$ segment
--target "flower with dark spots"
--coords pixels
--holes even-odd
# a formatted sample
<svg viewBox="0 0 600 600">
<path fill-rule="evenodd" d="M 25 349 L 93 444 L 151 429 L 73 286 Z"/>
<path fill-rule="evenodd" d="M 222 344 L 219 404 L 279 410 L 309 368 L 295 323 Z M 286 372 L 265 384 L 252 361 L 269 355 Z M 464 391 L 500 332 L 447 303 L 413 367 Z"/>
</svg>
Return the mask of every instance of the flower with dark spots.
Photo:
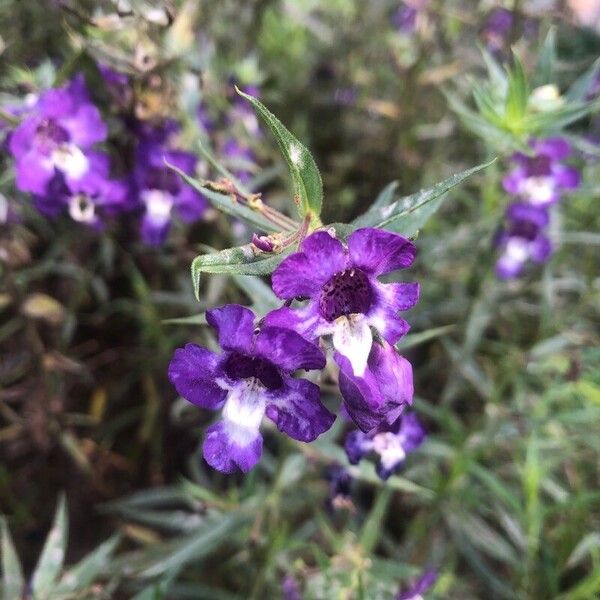
<svg viewBox="0 0 600 600">
<path fill-rule="evenodd" d="M 383 340 L 372 344 L 364 372 L 361 376 L 356 375 L 350 360 L 339 352 L 334 353 L 334 358 L 340 368 L 339 385 L 346 411 L 357 426 L 364 432 L 370 432 L 379 427 L 393 424 L 413 400 L 413 376 L 411 363 L 400 355 L 395 348 Z"/>
<path fill-rule="evenodd" d="M 349 462 L 354 465 L 358 464 L 362 458 L 371 453 L 377 454 L 379 458 L 376 468 L 377 473 L 382 480 L 386 480 L 401 467 L 407 455 L 415 450 L 423 443 L 426 434 L 422 425 L 415 413 L 406 413 L 401 416 L 391 425 L 384 425 L 368 433 L 360 431 L 352 431 L 346 437 L 344 445 Z"/>
<path fill-rule="evenodd" d="M 576 189 L 580 183 L 580 172 L 575 168 L 562 163 L 571 155 L 571 146 L 567 140 L 558 137 L 539 140 L 534 140 L 530 143 L 532 154 L 515 153 L 511 159 L 515 166 L 503 179 L 503 187 L 507 192 L 523 201 L 539 207 L 547 207 L 557 202 L 560 198 L 563 191 Z"/>
<path fill-rule="evenodd" d="M 197 157 L 193 154 L 177 149 L 173 149 L 170 142 L 172 135 L 177 132 L 178 124 L 167 120 L 162 126 L 153 128 L 146 126 L 140 129 L 136 154 L 136 162 L 133 178 L 138 202 L 144 211 L 141 228 L 142 239 L 149 245 L 158 246 L 165 242 L 175 212 L 186 224 L 202 219 L 208 206 L 206 199 L 194 189 L 185 183 L 166 163 L 175 166 L 188 175 L 193 175 L 196 169 Z"/>
<path fill-rule="evenodd" d="M 46 194 L 47 186 L 57 173 L 61 174 L 69 187 L 87 174 L 90 169 L 90 163 L 87 152 L 93 145 L 106 139 L 107 135 L 107 128 L 97 108 L 91 101 L 83 78 L 80 74 L 63 87 L 49 90 L 40 95 L 23 120 L 10 135 L 9 148 L 15 160 L 16 178 L 17 189 L 42 196 Z"/>
<path fill-rule="evenodd" d="M 303 241 L 299 250 L 285 259 L 272 274 L 272 287 L 278 297 L 287 300 L 304 297 L 310 301 L 304 308 L 281 308 L 266 317 L 269 323 L 292 328 L 311 339 L 331 334 L 335 350 L 349 362 L 355 375 L 364 375 L 372 342 L 371 326 L 389 343 L 394 344 L 409 330 L 409 324 L 397 314 L 412 307 L 418 301 L 419 289 L 418 283 L 380 283 L 378 276 L 409 267 L 413 262 L 416 252 L 414 244 L 400 235 L 372 228 L 362 228 L 350 234 L 346 246 L 325 231 L 315 232 Z"/>
<path fill-rule="evenodd" d="M 438 576 L 436 571 L 432 569 L 429 569 L 422 574 L 410 587 L 405 590 L 401 590 L 395 597 L 394 600 L 424 600 L 424 594 L 432 588 L 436 582 Z"/>
<path fill-rule="evenodd" d="M 322 369 L 325 365 L 325 357 L 318 347 L 292 330 L 269 326 L 254 328 L 255 317 L 250 309 L 232 304 L 206 312 L 207 323 L 215 329 L 223 353 L 217 354 L 192 343 L 176 350 L 169 367 L 169 378 L 181 396 L 198 407 L 222 411 L 222 419 L 207 429 L 203 447 L 204 458 L 214 468 L 228 474 L 238 468 L 247 473 L 258 461 L 262 451 L 262 439 L 259 428 L 264 415 L 275 423 L 278 429 L 297 441 L 310 442 L 331 427 L 336 417 L 321 404 L 319 388 L 310 381 L 292 377 L 292 373 L 300 369 Z"/>
<path fill-rule="evenodd" d="M 496 243 L 500 250 L 500 255 L 496 264 L 496 273 L 499 278 L 506 279 L 518 277 L 522 273 L 527 262 L 531 260 L 538 263 L 542 263 L 548 260 L 552 253 L 552 245 L 545 233 L 546 228 L 549 222 L 549 216 L 546 209 L 523 203 L 513 203 L 508 207 L 506 215 L 507 223 L 497 236 Z"/>
</svg>

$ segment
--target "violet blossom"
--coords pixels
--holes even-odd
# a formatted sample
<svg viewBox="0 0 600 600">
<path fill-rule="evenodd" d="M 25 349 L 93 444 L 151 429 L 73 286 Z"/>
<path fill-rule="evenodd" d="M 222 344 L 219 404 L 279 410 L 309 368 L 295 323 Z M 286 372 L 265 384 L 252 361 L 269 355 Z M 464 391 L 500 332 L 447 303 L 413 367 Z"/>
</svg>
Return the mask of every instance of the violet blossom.
<svg viewBox="0 0 600 600">
<path fill-rule="evenodd" d="M 352 477 L 346 469 L 337 464 L 329 467 L 326 473 L 326 478 L 329 484 L 329 489 L 326 506 L 331 513 L 341 508 L 352 508 L 351 490 L 352 482 Z"/>
<path fill-rule="evenodd" d="M 255 329 L 253 312 L 243 306 L 231 304 L 206 312 L 207 321 L 215 330 L 223 353 L 217 354 L 195 344 L 189 344 L 176 350 L 169 367 L 169 378 L 181 396 L 198 407 L 222 411 L 222 419 L 208 428 L 203 445 L 203 455 L 208 464 L 220 471 L 231 474 L 238 466 L 245 473 L 259 461 L 262 451 L 262 437 L 259 430 L 262 419 L 265 415 L 275 423 L 279 430 L 296 440 L 310 442 L 331 427 L 336 417 L 321 404 L 319 387 L 306 379 L 293 378 L 291 374 L 300 369 L 322 369 L 325 365 L 325 358 L 319 348 L 293 331 L 279 327 L 263 326 Z"/>
<path fill-rule="evenodd" d="M 530 260 L 540 263 L 545 262 L 552 253 L 552 244 L 544 232 L 549 222 L 549 216 L 546 209 L 525 203 L 513 203 L 508 208 L 506 213 L 507 223 L 497 237 L 496 244 L 500 249 L 500 255 L 496 264 L 496 273 L 499 278 L 506 279 L 517 277 L 523 272 L 526 263 Z"/>
<path fill-rule="evenodd" d="M 63 87 L 51 89 L 41 94 L 27 115 L 11 134 L 9 142 L 9 148 L 15 160 L 16 178 L 16 185 L 18 189 L 41 196 L 45 195 L 50 181 L 58 174 L 64 178 L 67 186 L 71 187 L 90 171 L 90 160 L 87 153 L 93 145 L 106 139 L 108 131 L 98 109 L 91 101 L 82 75 L 78 75 Z"/>
<path fill-rule="evenodd" d="M 392 22 L 395 28 L 400 32 L 406 34 L 411 34 L 415 31 L 417 24 L 417 19 L 419 15 L 425 8 L 429 0 L 406 0 L 401 2 L 392 17 Z"/>
<path fill-rule="evenodd" d="M 373 228 L 365 228 L 354 231 L 345 245 L 326 231 L 314 232 L 303 241 L 299 251 L 289 256 L 277 267 L 272 276 L 272 287 L 277 296 L 285 300 L 308 299 L 308 304 L 301 308 L 281 308 L 267 316 L 268 323 L 289 327 L 313 340 L 331 334 L 333 345 L 338 355 L 348 362 L 354 375 L 359 377 L 365 374 L 373 339 L 371 326 L 390 344 L 396 343 L 409 329 L 409 324 L 397 314 L 414 306 L 418 299 L 419 287 L 418 283 L 380 283 L 378 277 L 411 266 L 416 253 L 415 245 L 401 235 Z"/>
<path fill-rule="evenodd" d="M 424 594 L 432 588 L 436 581 L 438 576 L 436 571 L 432 569 L 429 569 L 422 574 L 408 589 L 401 591 L 395 596 L 394 600 L 423 600 Z"/>
<path fill-rule="evenodd" d="M 368 433 L 356 430 L 349 433 L 345 440 L 345 449 L 350 463 L 356 465 L 364 457 L 372 452 L 379 456 L 379 460 L 376 466 L 377 473 L 381 479 L 386 480 L 401 467 L 407 455 L 417 449 L 423 442 L 425 438 L 425 431 L 420 421 L 415 413 L 404 413 L 393 424 L 382 426 Z"/>
<path fill-rule="evenodd" d="M 167 121 L 158 127 L 143 126 L 140 130 L 136 152 L 136 163 L 134 171 L 134 181 L 138 201 L 144 211 L 141 228 L 142 240 L 153 246 L 159 246 L 165 241 L 175 212 L 186 223 L 197 221 L 203 216 L 208 206 L 206 199 L 199 193 L 184 182 L 167 164 L 173 165 L 188 175 L 193 175 L 196 169 L 197 157 L 191 153 L 172 148 L 171 142 L 172 136 L 180 129 L 175 121 Z"/>
<path fill-rule="evenodd" d="M 505 191 L 535 206 L 546 207 L 555 203 L 559 200 L 563 191 L 575 189 L 580 185 L 580 173 L 576 168 L 563 164 L 564 160 L 571 155 L 571 146 L 565 138 L 556 137 L 539 140 L 533 140 L 530 144 L 532 151 L 531 156 L 518 152 L 513 155 L 510 160 L 516 165 L 504 178 L 502 183 Z"/>
</svg>

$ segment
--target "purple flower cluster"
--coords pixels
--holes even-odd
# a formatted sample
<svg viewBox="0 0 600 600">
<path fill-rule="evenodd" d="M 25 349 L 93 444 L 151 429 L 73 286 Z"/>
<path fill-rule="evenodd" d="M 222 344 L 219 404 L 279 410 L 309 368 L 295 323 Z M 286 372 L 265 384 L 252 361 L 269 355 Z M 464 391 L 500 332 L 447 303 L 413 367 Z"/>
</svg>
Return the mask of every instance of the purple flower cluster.
<svg viewBox="0 0 600 600">
<path fill-rule="evenodd" d="M 503 179 L 503 188 L 516 200 L 506 210 L 506 224 L 497 236 L 496 244 L 500 249 L 500 256 L 496 265 L 496 273 L 502 280 L 519 276 L 529 260 L 540 263 L 546 261 L 552 253 L 552 247 L 546 233 L 549 222 L 549 209 L 558 202 L 565 191 L 576 189 L 580 183 L 580 172 L 575 168 L 562 163 L 571 155 L 571 146 L 565 139 L 556 137 L 539 140 L 533 140 L 530 144 L 532 151 L 530 155 L 518 152 L 512 156 L 511 161 L 514 166 Z"/>
<path fill-rule="evenodd" d="M 287 302 L 285 306 L 268 314 L 255 329 L 254 316 L 248 309 L 233 305 L 207 312 L 207 322 L 216 329 L 223 354 L 217 355 L 192 344 L 177 350 L 169 368 L 169 377 L 181 396 L 203 408 L 223 409 L 223 420 L 208 429 L 203 450 L 206 461 L 220 471 L 231 472 L 236 466 L 247 472 L 259 459 L 263 442 L 258 430 L 264 415 L 273 420 L 279 429 L 297 440 L 309 442 L 331 427 L 335 417 L 320 402 L 318 386 L 307 380 L 291 377 L 299 369 L 324 369 L 325 357 L 319 346 L 320 339 L 330 338 L 335 361 L 339 367 L 339 386 L 346 412 L 364 433 L 395 425 L 413 396 L 412 366 L 392 346 L 409 330 L 409 324 L 397 314 L 415 305 L 420 289 L 416 283 L 381 283 L 378 277 L 411 266 L 416 253 L 415 245 L 401 235 L 366 227 L 351 233 L 346 245 L 326 231 L 317 231 L 305 239 L 297 252 L 287 257 L 272 274 L 273 292 Z M 293 301 L 306 305 L 290 306 Z"/>
<path fill-rule="evenodd" d="M 54 218 L 66 212 L 75 221 L 97 228 L 101 227 L 106 218 L 127 212 L 141 215 L 141 236 L 146 243 L 158 245 L 164 242 L 174 213 L 187 223 L 203 217 L 207 204 L 201 195 L 182 183 L 178 175 L 167 166 L 166 161 L 191 175 L 195 172 L 197 160 L 194 155 L 177 149 L 172 142 L 178 126 L 172 121 L 154 124 L 136 122 L 129 127 L 135 141 L 132 171 L 119 179 L 112 177 L 111 159 L 107 152 L 99 148 L 100 144 L 107 145 L 108 127 L 91 98 L 81 73 L 63 86 L 46 91 L 16 113 L 22 120 L 9 135 L 8 147 L 14 159 L 17 189 L 33 194 L 35 206 L 42 214 Z M 117 105 L 125 104 L 128 90 L 128 77 L 101 65 L 100 72 Z"/>
</svg>

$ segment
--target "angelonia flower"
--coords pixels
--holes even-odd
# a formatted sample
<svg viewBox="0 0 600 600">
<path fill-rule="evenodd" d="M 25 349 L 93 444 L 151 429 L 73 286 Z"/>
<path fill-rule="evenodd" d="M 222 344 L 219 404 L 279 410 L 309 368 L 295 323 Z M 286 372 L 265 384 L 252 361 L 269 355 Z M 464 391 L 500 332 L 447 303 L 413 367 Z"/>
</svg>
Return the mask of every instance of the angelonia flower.
<svg viewBox="0 0 600 600">
<path fill-rule="evenodd" d="M 402 590 L 395 596 L 394 600 L 423 600 L 424 594 L 432 588 L 437 579 L 437 571 L 430 569 L 423 573 L 415 583 L 406 590 Z"/>
<path fill-rule="evenodd" d="M 531 155 L 518 152 L 511 157 L 511 161 L 515 166 L 504 178 L 502 183 L 505 191 L 519 199 L 535 206 L 546 207 L 558 202 L 563 191 L 575 189 L 580 185 L 580 172 L 575 168 L 562 163 L 571 155 L 571 147 L 568 141 L 563 138 L 556 137 L 539 140 L 532 140 L 530 144 L 532 151 Z"/>
<path fill-rule="evenodd" d="M 73 186 L 90 171 L 90 160 L 87 152 L 96 144 L 105 140 L 107 136 L 107 127 L 102 118 L 98 109 L 91 101 L 82 75 L 78 75 L 63 87 L 51 89 L 41 94 L 19 125 L 12 132 L 9 142 L 9 149 L 15 161 L 16 185 L 19 190 L 32 193 L 42 197 L 46 195 L 50 182 L 57 176 L 63 178 L 67 186 Z"/>
<path fill-rule="evenodd" d="M 414 306 L 418 300 L 419 288 L 418 283 L 381 283 L 379 277 L 410 266 L 416 254 L 415 245 L 401 235 L 373 228 L 362 228 L 350 234 L 346 245 L 326 231 L 314 232 L 303 241 L 299 251 L 287 257 L 272 274 L 272 286 L 276 295 L 285 300 L 308 299 L 307 305 L 300 308 L 283 308 L 270 314 L 268 318 L 274 323 L 283 324 L 314 340 L 331 334 L 334 350 L 349 364 L 354 375 L 360 377 L 365 374 L 373 341 L 372 326 L 388 344 L 394 344 L 409 331 L 409 324 L 397 314 Z"/>
<path fill-rule="evenodd" d="M 189 344 L 175 352 L 169 367 L 169 378 L 181 396 L 199 407 L 221 411 L 222 418 L 207 429 L 203 447 L 203 455 L 208 464 L 220 471 L 230 473 L 239 468 L 245 473 L 259 461 L 262 451 L 261 423 L 265 415 L 274 422 L 278 429 L 297 441 L 310 442 L 331 427 L 336 417 L 321 404 L 319 387 L 310 381 L 292 376 L 295 371 L 321 369 L 325 366 L 325 357 L 319 348 L 292 330 L 266 325 L 255 327 L 253 311 L 239 305 L 232 304 L 206 312 L 207 323 L 215 329 L 222 352 L 217 354 L 195 344 Z"/>
<path fill-rule="evenodd" d="M 506 279 L 517 277 L 522 273 L 527 262 L 532 261 L 540 263 L 547 261 L 552 252 L 552 247 L 546 231 L 550 221 L 549 209 L 561 199 L 564 192 L 575 189 L 580 185 L 580 174 L 577 169 L 563 163 L 571 154 L 571 146 L 565 139 L 558 137 L 530 141 L 532 154 L 528 155 L 520 152 L 514 154 L 510 159 L 514 166 L 504 178 L 502 182 L 505 191 L 512 195 L 516 200 L 506 210 L 506 222 L 494 241 L 501 251 L 496 266 L 496 273 L 499 278 Z"/>
<path fill-rule="evenodd" d="M 376 468 L 377 473 L 381 479 L 386 480 L 401 467 L 407 455 L 417 449 L 424 441 L 426 434 L 424 429 L 416 414 L 411 412 L 403 414 L 392 425 L 384 425 L 368 433 L 360 431 L 351 431 L 346 437 L 344 446 L 349 462 L 354 465 L 358 464 L 364 457 L 372 453 L 377 455 L 379 459 Z"/>
<path fill-rule="evenodd" d="M 326 478 L 329 484 L 329 490 L 326 502 L 326 507 L 330 512 L 334 512 L 339 509 L 344 508 L 352 508 L 351 494 L 352 478 L 349 472 L 344 468 L 337 464 L 328 467 L 326 474 Z"/>
<path fill-rule="evenodd" d="M 175 213 L 185 222 L 190 223 L 202 218 L 208 206 L 206 199 L 198 192 L 183 181 L 167 164 L 173 165 L 189 175 L 194 175 L 198 158 L 193 154 L 173 147 L 172 140 L 180 127 L 175 121 L 169 120 L 155 126 L 144 124 L 140 126 L 138 136 L 133 177 L 136 198 L 143 211 L 141 234 L 143 241 L 152 246 L 158 246 L 165 242 Z"/>
<path fill-rule="evenodd" d="M 527 262 L 531 260 L 538 263 L 542 263 L 548 260 L 552 253 L 552 245 L 545 232 L 549 222 L 549 214 L 545 208 L 519 202 L 511 204 L 508 208 L 506 214 L 506 223 L 497 238 L 496 243 L 500 250 L 500 255 L 496 264 L 496 273 L 499 278 L 506 279 L 517 277 L 522 273 Z"/>
<path fill-rule="evenodd" d="M 428 0 L 406 0 L 400 2 L 398 7 L 392 16 L 392 23 L 399 32 L 406 34 L 411 34 L 416 30 L 418 16 L 426 7 Z"/>
</svg>

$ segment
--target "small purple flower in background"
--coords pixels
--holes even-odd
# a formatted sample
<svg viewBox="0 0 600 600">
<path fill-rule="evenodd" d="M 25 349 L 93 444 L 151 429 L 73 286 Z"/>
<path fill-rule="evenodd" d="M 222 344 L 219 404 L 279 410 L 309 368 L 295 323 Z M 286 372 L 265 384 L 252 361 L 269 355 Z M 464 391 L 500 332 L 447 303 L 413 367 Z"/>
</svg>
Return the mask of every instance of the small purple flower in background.
<svg viewBox="0 0 600 600">
<path fill-rule="evenodd" d="M 545 207 L 555 203 L 559 200 L 563 191 L 577 188 L 580 183 L 580 173 L 576 168 L 561 164 L 571 153 L 571 146 L 565 139 L 556 137 L 539 140 L 533 140 L 530 144 L 534 154 L 530 156 L 519 152 L 514 154 L 511 159 L 516 165 L 506 176 L 503 180 L 503 188 L 509 193 L 532 205 Z"/>
<path fill-rule="evenodd" d="M 502 279 L 508 279 L 520 276 L 528 260 L 532 260 L 539 263 L 546 262 L 552 253 L 552 244 L 545 234 L 545 230 L 549 222 L 549 216 L 546 209 L 523 203 L 514 203 L 508 207 L 506 215 L 507 223 L 496 240 L 496 244 L 500 249 L 501 254 L 496 263 L 496 275 Z"/>
<path fill-rule="evenodd" d="M 283 600 L 303 600 L 299 585 L 295 578 L 288 574 L 283 578 L 282 583 L 282 596 Z"/>
<path fill-rule="evenodd" d="M 292 378 L 291 373 L 300 369 L 322 369 L 325 365 L 325 358 L 319 348 L 293 331 L 277 327 L 265 326 L 255 329 L 253 312 L 245 307 L 231 304 L 206 312 L 207 322 L 216 330 L 223 353 L 217 354 L 192 343 L 176 350 L 169 367 L 169 378 L 181 396 L 197 406 L 214 410 L 222 409 L 222 419 L 207 429 L 203 449 L 204 458 L 213 468 L 229 474 L 238 467 L 246 473 L 259 461 L 262 451 L 262 439 L 259 428 L 264 415 L 273 421 L 279 429 L 294 439 L 305 442 L 311 442 L 331 427 L 336 417 L 321 404 L 319 387 L 308 380 Z"/>
<path fill-rule="evenodd" d="M 78 222 L 97 228 L 101 227 L 103 216 L 113 215 L 127 208 L 128 192 L 128 187 L 124 182 L 110 179 L 110 160 L 107 154 L 91 150 L 87 154 L 89 169 L 80 179 L 67 184 L 61 175 L 56 175 L 46 187 L 46 194 L 42 196 L 34 196 L 34 202 L 38 210 L 43 214 L 49 217 L 55 217 L 66 210 L 72 219 Z"/>
<path fill-rule="evenodd" d="M 78 75 L 64 87 L 48 90 L 41 95 L 26 117 L 10 135 L 9 148 L 15 160 L 17 189 L 42 196 L 46 193 L 48 185 L 57 173 L 63 176 L 68 186 L 72 185 L 83 177 L 91 167 L 87 152 L 93 145 L 106 139 L 107 129 L 98 109 L 91 101 L 82 75 Z"/>
<path fill-rule="evenodd" d="M 491 52 L 496 53 L 503 51 L 509 42 L 510 35 L 513 28 L 514 18 L 514 12 L 503 7 L 496 7 L 488 15 L 481 30 L 481 34 L 486 45 Z"/>
<path fill-rule="evenodd" d="M 413 413 L 406 413 L 398 418 L 392 425 L 385 425 L 371 432 L 353 431 L 348 434 L 345 441 L 345 448 L 350 464 L 357 465 L 363 457 L 372 452 L 379 456 L 379 460 L 376 466 L 377 473 L 381 479 L 386 480 L 396 471 L 400 468 L 407 455 L 417 449 L 424 441 L 426 433 L 418 417 Z"/>
<path fill-rule="evenodd" d="M 407 589 L 403 591 L 402 590 L 396 595 L 394 600 L 423 600 L 424 596 L 423 596 L 435 583 L 437 579 L 437 571 L 430 569 L 423 573 L 419 579 L 411 586 Z"/>
<path fill-rule="evenodd" d="M 142 239 L 150 245 L 159 246 L 164 242 L 168 234 L 174 211 L 187 224 L 202 218 L 209 204 L 202 195 L 182 181 L 178 174 L 166 165 L 165 161 L 190 175 L 194 174 L 197 163 L 196 156 L 188 152 L 171 148 L 169 143 L 172 135 L 178 131 L 178 125 L 172 121 L 167 121 L 159 127 L 142 126 L 139 134 L 134 173 L 134 180 L 138 201 L 144 210 L 141 228 Z"/>
<path fill-rule="evenodd" d="M 261 136 L 261 132 L 260 125 L 256 114 L 252 106 L 234 90 L 235 80 L 231 79 L 230 83 L 232 87 L 232 107 L 229 113 L 228 118 L 229 123 L 233 125 L 238 122 L 241 122 L 249 135 L 254 136 Z M 243 92 L 256 98 L 260 97 L 260 91 L 257 85 L 249 85 L 243 86 L 237 85 Z"/>
<path fill-rule="evenodd" d="M 212 132 L 214 130 L 215 124 L 213 120 L 208 111 L 207 107 L 201 102 L 196 109 L 196 117 L 200 126 L 202 131 L 207 134 Z"/>
<path fill-rule="evenodd" d="M 277 267 L 272 276 L 272 287 L 277 296 L 288 301 L 296 298 L 309 299 L 307 307 L 295 309 L 284 307 L 267 315 L 268 323 L 291 327 L 312 340 L 331 333 L 334 349 L 347 360 L 356 376 L 362 376 L 365 372 L 372 344 L 371 326 L 390 344 L 396 343 L 409 329 L 409 324 L 397 314 L 414 306 L 418 300 L 419 288 L 418 283 L 382 283 L 377 280 L 379 276 L 409 267 L 413 262 L 416 252 L 414 244 L 400 235 L 373 228 L 362 228 L 349 235 L 347 246 L 325 231 L 315 232 L 303 241 L 299 251 L 289 256 Z"/>
<path fill-rule="evenodd" d="M 250 182 L 253 176 L 253 171 L 256 165 L 255 160 L 255 156 L 252 150 L 246 145 L 234 138 L 228 138 L 224 143 L 222 147 L 222 154 L 226 159 L 230 170 L 242 184 L 246 184 Z"/>
<path fill-rule="evenodd" d="M 340 509 L 345 508 L 353 509 L 351 494 L 352 478 L 346 469 L 338 465 L 333 465 L 328 468 L 326 475 L 329 485 L 329 491 L 326 503 L 327 508 L 330 512 L 334 512 Z"/>
<path fill-rule="evenodd" d="M 392 17 L 392 25 L 400 32 L 406 34 L 412 34 L 416 29 L 418 14 L 424 10 L 429 0 L 406 0 L 401 2 Z"/>
<path fill-rule="evenodd" d="M 100 74 L 113 101 L 120 106 L 126 105 L 132 99 L 132 89 L 130 83 L 130 79 L 127 74 L 120 72 L 105 64 L 99 63 L 98 67 Z"/>
</svg>

